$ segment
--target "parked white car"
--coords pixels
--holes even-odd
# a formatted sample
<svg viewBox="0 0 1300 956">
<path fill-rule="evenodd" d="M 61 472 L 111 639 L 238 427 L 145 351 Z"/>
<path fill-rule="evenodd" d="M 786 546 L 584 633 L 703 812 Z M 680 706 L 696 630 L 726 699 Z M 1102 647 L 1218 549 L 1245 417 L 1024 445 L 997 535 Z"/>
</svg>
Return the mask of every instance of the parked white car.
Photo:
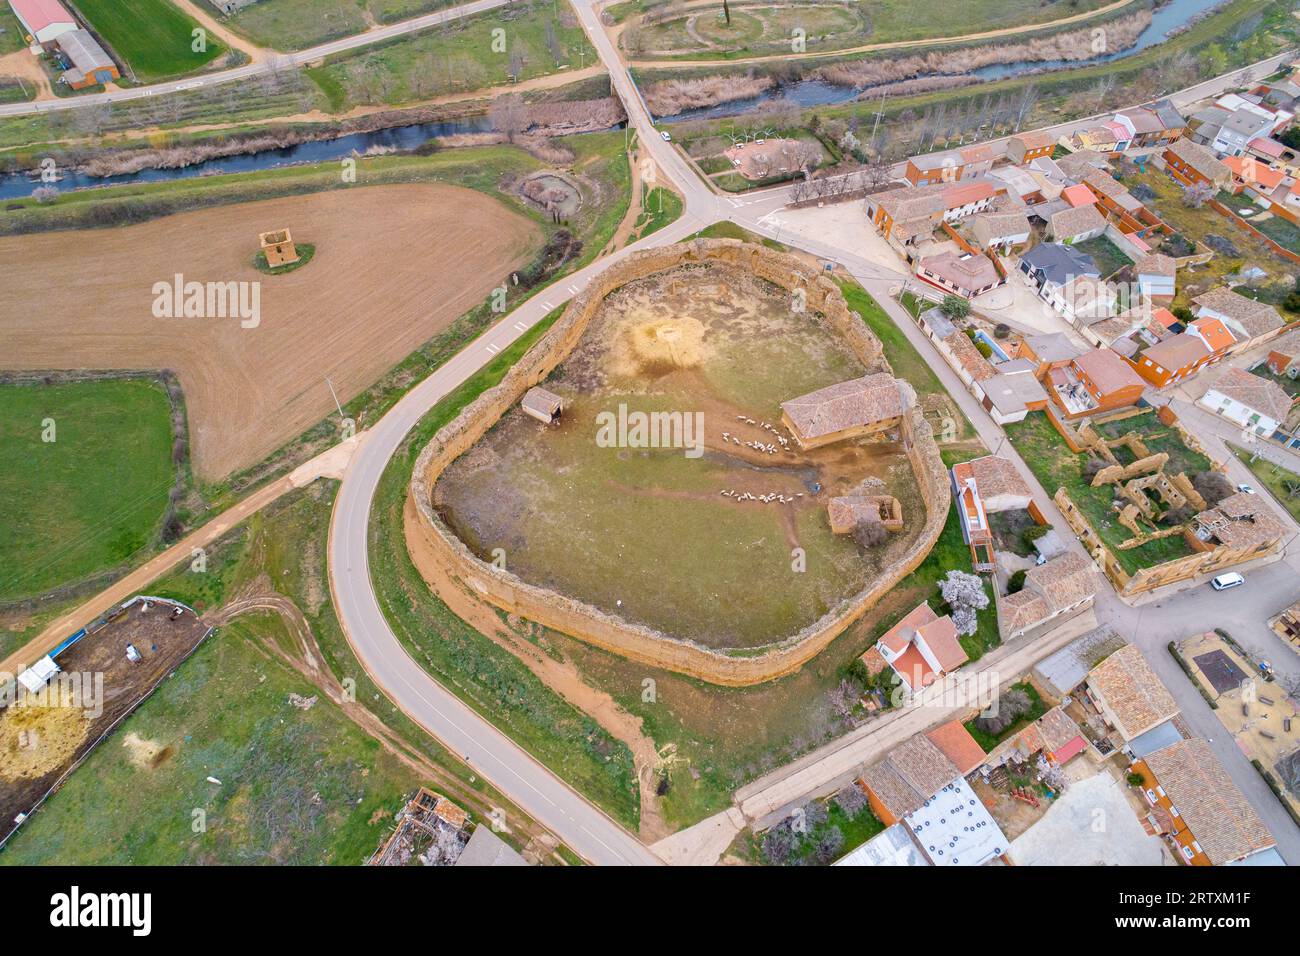
<svg viewBox="0 0 1300 956">
<path fill-rule="evenodd" d="M 1249 484 L 1242 483 L 1236 486 L 1236 490 L 1241 493 L 1254 494 L 1256 493 L 1255 489 Z"/>
<path fill-rule="evenodd" d="M 1245 584 L 1245 579 L 1240 573 L 1230 572 L 1215 577 L 1210 582 L 1212 587 L 1217 591 L 1225 590 L 1237 587 Z"/>
</svg>

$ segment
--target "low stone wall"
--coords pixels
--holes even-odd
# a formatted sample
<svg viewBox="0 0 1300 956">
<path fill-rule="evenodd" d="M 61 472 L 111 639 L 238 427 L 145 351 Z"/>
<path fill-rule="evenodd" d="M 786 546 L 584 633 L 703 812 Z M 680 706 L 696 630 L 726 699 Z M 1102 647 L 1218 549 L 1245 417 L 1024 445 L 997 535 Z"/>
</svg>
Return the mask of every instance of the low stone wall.
<svg viewBox="0 0 1300 956">
<path fill-rule="evenodd" d="M 625 657 L 722 685 L 745 686 L 774 679 L 794 671 L 815 656 L 925 559 L 944 528 L 949 504 L 947 474 L 929 426 L 919 408 L 910 408 L 902 423 L 903 442 L 927 507 L 924 527 L 909 549 L 865 589 L 844 601 L 797 634 L 762 648 L 747 648 L 727 653 L 632 623 L 560 593 L 527 583 L 512 573 L 478 559 L 445 524 L 432 507 L 432 489 L 441 473 L 490 429 L 533 386 L 541 383 L 571 353 L 607 295 L 627 283 L 681 266 L 715 264 L 739 267 L 790 291 L 803 290 L 808 311 L 820 314 L 870 371 L 890 370 L 878 341 L 857 313 L 850 311 L 837 285 L 792 256 L 732 239 L 700 240 L 636 253 L 602 273 L 574 299 L 552 329 L 494 388 L 487 391 L 435 435 L 415 463 L 409 494 L 419 516 L 418 528 L 432 560 L 478 595 L 501 608 Z"/>
</svg>

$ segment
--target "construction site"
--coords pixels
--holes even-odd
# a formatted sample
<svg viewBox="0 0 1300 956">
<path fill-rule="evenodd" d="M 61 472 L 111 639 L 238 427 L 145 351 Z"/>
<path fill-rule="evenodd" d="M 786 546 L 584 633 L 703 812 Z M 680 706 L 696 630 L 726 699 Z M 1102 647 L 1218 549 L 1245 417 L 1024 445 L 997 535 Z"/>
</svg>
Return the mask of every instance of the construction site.
<svg viewBox="0 0 1300 956">
<path fill-rule="evenodd" d="M 200 645 L 211 629 L 191 608 L 177 602 L 137 595 L 66 639 L 59 647 L 14 678 L 8 677 L 0 703 L 0 845 L 149 694 Z"/>
</svg>

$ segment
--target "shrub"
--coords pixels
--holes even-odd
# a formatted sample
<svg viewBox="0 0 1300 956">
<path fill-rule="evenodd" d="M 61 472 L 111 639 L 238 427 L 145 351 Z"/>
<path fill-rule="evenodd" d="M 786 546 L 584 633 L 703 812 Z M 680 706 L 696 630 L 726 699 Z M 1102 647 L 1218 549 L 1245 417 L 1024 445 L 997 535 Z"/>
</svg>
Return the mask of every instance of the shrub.
<svg viewBox="0 0 1300 956">
<path fill-rule="evenodd" d="M 877 547 L 885 542 L 888 538 L 888 532 L 878 518 L 867 517 L 858 521 L 853 530 L 852 535 L 857 544 L 864 549 L 869 549 Z"/>
<path fill-rule="evenodd" d="M 977 729 L 992 736 L 997 736 L 1010 727 L 1023 715 L 1031 710 L 1033 702 L 1026 690 L 1013 687 L 1003 694 L 992 706 L 975 718 L 974 724 Z"/>
<path fill-rule="evenodd" d="M 1211 470 L 1198 473 L 1193 480 L 1193 485 L 1211 507 L 1236 492 L 1230 480 L 1222 473 Z"/>
<path fill-rule="evenodd" d="M 1023 539 L 1028 543 L 1032 543 L 1045 535 L 1052 530 L 1050 525 L 1033 524 L 1023 532 Z"/>
<path fill-rule="evenodd" d="M 1144 781 L 1142 775 L 1136 772 L 1131 772 L 1126 775 L 1126 779 L 1129 785 L 1135 787 L 1139 787 L 1143 785 Z"/>
<path fill-rule="evenodd" d="M 968 316 L 971 310 L 970 303 L 964 298 L 953 295 L 946 295 L 938 308 L 950 319 L 960 319 Z"/>
<path fill-rule="evenodd" d="M 1088 460 L 1084 465 L 1082 469 L 1082 474 L 1085 480 L 1090 481 L 1094 479 L 1099 472 L 1109 465 L 1105 460 L 1094 457 Z"/>
<path fill-rule="evenodd" d="M 1014 572 L 1010 577 L 1008 581 L 1007 590 L 1007 594 L 1015 594 L 1022 590 L 1024 586 L 1027 573 L 1025 569 L 1021 569 Z"/>
<path fill-rule="evenodd" d="M 994 332 L 994 336 L 999 339 L 1005 339 L 1009 336 L 1011 331 L 1010 326 L 1004 323 L 998 323 L 995 327 Z"/>
</svg>

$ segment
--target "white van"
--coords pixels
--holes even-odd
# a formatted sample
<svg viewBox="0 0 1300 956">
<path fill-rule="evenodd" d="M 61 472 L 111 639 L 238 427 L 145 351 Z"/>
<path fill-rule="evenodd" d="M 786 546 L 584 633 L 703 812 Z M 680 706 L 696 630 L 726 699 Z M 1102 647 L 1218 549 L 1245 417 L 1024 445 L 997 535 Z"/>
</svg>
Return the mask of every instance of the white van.
<svg viewBox="0 0 1300 956">
<path fill-rule="evenodd" d="M 1211 580 L 1211 584 L 1214 589 L 1218 591 L 1230 589 L 1244 584 L 1246 579 L 1240 574 L 1235 572 L 1231 572 L 1217 576 Z"/>
</svg>

